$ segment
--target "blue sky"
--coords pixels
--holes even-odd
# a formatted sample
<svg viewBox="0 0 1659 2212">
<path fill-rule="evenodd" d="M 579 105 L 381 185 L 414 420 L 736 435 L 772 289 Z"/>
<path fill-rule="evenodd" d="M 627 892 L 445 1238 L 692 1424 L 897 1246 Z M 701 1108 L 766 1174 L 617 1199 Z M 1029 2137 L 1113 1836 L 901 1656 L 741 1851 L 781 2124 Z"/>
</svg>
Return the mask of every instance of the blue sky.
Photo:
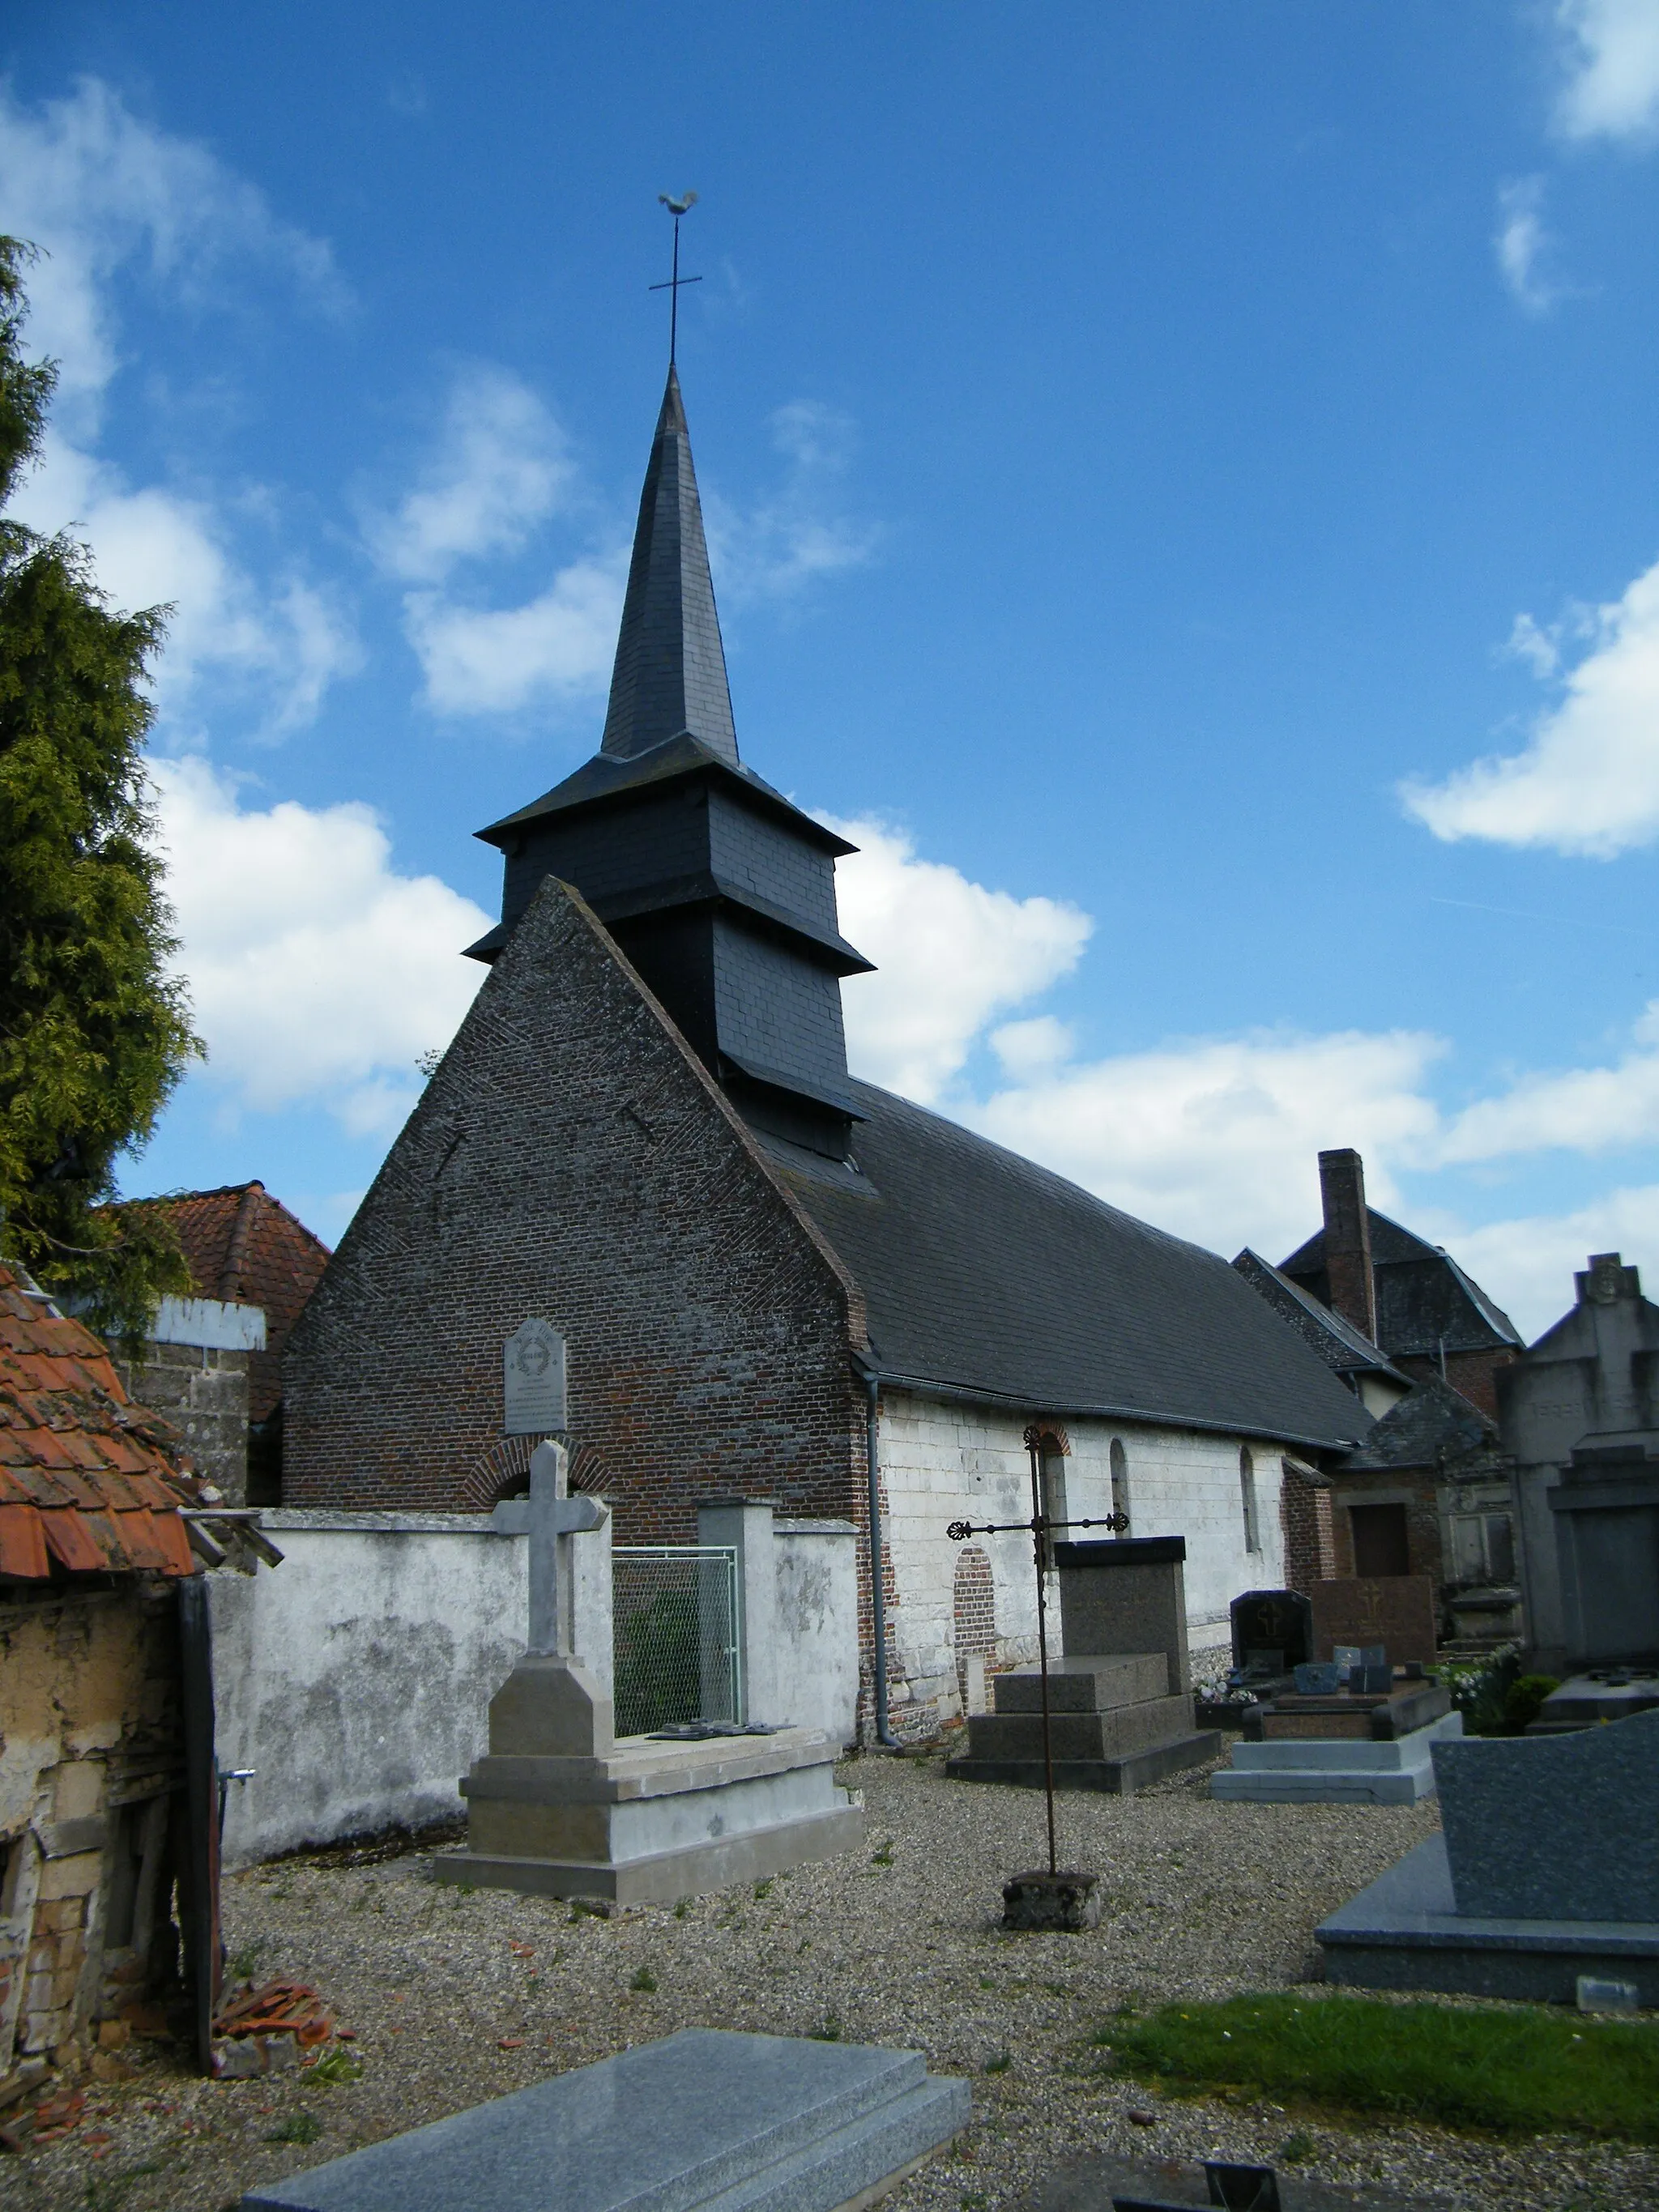
<svg viewBox="0 0 1659 2212">
<path fill-rule="evenodd" d="M 1559 1312 L 1590 1248 L 1659 1267 L 1659 420 L 1653 363 L 1659 215 L 1659 6 L 1652 0 L 1325 4 L 553 8 L 87 6 L 12 12 L 0 52 L 0 223 L 41 244 L 33 336 L 64 368 L 52 452 L 19 511 L 82 529 L 116 598 L 176 603 L 154 747 L 187 972 L 210 1054 L 126 1179 L 132 1191 L 259 1177 L 328 1237 L 337 1236 L 482 973 L 455 953 L 496 909 L 499 860 L 468 833 L 556 781 L 598 744 L 624 556 L 664 370 L 668 226 L 656 193 L 694 185 L 680 356 L 745 757 L 865 845 L 843 871 L 844 926 L 882 969 L 845 991 L 853 1062 L 1217 1249 L 1283 1253 L 1316 1224 L 1317 1148 L 1359 1145 L 1376 1202 L 1447 1243 L 1533 1333 Z"/>
</svg>

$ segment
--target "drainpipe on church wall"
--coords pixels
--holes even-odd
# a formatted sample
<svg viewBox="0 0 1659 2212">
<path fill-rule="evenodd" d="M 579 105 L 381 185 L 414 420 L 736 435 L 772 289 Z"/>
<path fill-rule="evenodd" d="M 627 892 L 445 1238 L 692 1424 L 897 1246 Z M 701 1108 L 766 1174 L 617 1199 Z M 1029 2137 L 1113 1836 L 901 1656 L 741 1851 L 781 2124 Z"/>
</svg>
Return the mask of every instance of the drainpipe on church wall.
<svg viewBox="0 0 1659 2212">
<path fill-rule="evenodd" d="M 896 1748 L 889 1725 L 886 1640 L 879 1487 L 879 1376 L 872 1369 L 864 1373 L 867 1398 L 866 1439 L 869 1525 L 869 1551 L 871 1568 L 876 1743 L 882 1748 Z"/>
</svg>

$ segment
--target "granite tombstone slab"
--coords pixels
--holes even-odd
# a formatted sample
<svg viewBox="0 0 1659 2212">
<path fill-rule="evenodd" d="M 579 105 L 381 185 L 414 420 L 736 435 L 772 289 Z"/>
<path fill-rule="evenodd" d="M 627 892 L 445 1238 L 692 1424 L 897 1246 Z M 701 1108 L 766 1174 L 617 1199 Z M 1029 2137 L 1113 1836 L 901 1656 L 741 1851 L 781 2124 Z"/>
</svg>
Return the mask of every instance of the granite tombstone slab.
<svg viewBox="0 0 1659 2212">
<path fill-rule="evenodd" d="M 1278 1653 L 1279 1672 L 1292 1672 L 1297 1666 L 1313 1659 L 1312 1603 L 1304 1593 L 1285 1589 L 1248 1591 L 1232 1600 L 1230 1608 L 1233 1666 L 1240 1670 L 1249 1666 L 1253 1654 Z"/>
<path fill-rule="evenodd" d="M 1577 1733 L 1441 1742 L 1433 1750 L 1450 1874 L 1458 1912 L 1470 1916 L 1659 1924 L 1659 1710 L 1651 1710 Z"/>
<path fill-rule="evenodd" d="M 1384 1646 L 1392 1663 L 1432 1662 L 1437 1654 L 1437 1614 L 1434 1581 L 1427 1576 L 1327 1578 L 1313 1584 L 1312 1611 L 1316 1659 L 1332 1660 L 1337 1645 Z"/>
<path fill-rule="evenodd" d="M 690 2028 L 247 2192 L 240 2212 L 826 2212 L 871 2196 L 955 2135 L 969 2118 L 969 2086 L 961 2079 L 929 2077 L 921 2053 Z"/>
</svg>

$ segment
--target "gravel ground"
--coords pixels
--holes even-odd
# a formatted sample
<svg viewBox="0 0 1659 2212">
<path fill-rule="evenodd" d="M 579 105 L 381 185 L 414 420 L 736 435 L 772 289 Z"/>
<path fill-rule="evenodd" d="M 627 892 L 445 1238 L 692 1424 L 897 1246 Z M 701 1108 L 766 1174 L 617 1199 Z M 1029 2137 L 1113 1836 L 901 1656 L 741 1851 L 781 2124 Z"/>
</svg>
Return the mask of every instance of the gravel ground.
<svg viewBox="0 0 1659 2212">
<path fill-rule="evenodd" d="M 1341 2182 L 1383 2182 L 1449 2212 L 1632 2212 L 1659 2204 L 1659 2154 L 1559 2137 L 1493 2142 L 1425 2126 L 1342 2126 L 1249 2100 L 1175 2100 L 1102 2074 L 1087 2038 L 1115 2005 L 1285 1986 L 1310 1972 L 1314 1924 L 1436 1826 L 1436 1810 L 1215 1805 L 1196 1774 L 1130 1800 L 1067 1796 L 1061 1800 L 1062 1862 L 1097 1869 L 1109 1893 L 1101 1929 L 1087 1936 L 1006 1936 L 999 1926 L 1000 1881 L 1042 1858 L 1041 1799 L 1023 1790 L 947 1784 L 935 1761 L 868 1758 L 849 1763 L 842 1778 L 865 1791 L 871 1839 L 864 1851 L 738 1892 L 598 1918 L 552 1902 L 434 1886 L 412 1856 L 360 1867 L 301 1859 L 259 1867 L 226 1883 L 225 1934 L 234 1959 L 316 1984 L 356 2036 L 362 2078 L 327 2089 L 284 2077 L 207 2084 L 181 2073 L 168 2045 L 132 2045 L 133 2078 L 93 2086 L 81 2127 L 44 2152 L 0 2159 L 0 2204 L 55 2212 L 219 2212 L 247 2188 L 555 2073 L 695 2024 L 921 2048 L 933 2070 L 974 2077 L 972 2127 L 886 2200 L 896 2212 L 993 2212 L 1060 2160 L 1089 2152 L 1275 2160 L 1292 2134 L 1306 2147 L 1300 2171 Z"/>
</svg>

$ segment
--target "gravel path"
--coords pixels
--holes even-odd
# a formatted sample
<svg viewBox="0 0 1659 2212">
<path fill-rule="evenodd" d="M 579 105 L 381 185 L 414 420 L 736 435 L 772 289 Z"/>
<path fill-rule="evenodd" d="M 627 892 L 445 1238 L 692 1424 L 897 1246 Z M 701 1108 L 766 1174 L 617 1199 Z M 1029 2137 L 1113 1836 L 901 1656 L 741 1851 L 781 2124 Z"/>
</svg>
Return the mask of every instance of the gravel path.
<svg viewBox="0 0 1659 2212">
<path fill-rule="evenodd" d="M 1103 1873 L 1109 1896 L 1101 1929 L 1085 1936 L 1005 1936 L 998 1923 L 1001 1880 L 1042 1858 L 1040 1797 L 1018 1790 L 946 1783 L 934 1760 L 851 1761 L 842 1778 L 865 1791 L 871 1839 L 864 1852 L 684 1906 L 574 1917 L 564 1905 L 433 1886 L 412 1856 L 358 1868 L 298 1860 L 261 1867 L 227 1882 L 224 1921 L 231 1954 L 316 1984 L 356 2035 L 362 2078 L 332 2088 L 303 2087 L 292 2076 L 214 2085 L 179 2074 L 165 2045 L 135 2046 L 132 2080 L 94 2087 L 76 2134 L 38 2154 L 0 2159 L 0 2204 L 64 2212 L 219 2212 L 250 2185 L 693 2023 L 921 2048 L 933 2069 L 974 2077 L 973 2126 L 887 2200 L 896 2212 L 992 2212 L 1060 2159 L 1091 2151 L 1274 2159 L 1292 2133 L 1310 2146 L 1301 2170 L 1340 2181 L 1384 2180 L 1449 2212 L 1632 2212 L 1659 2203 L 1659 2154 L 1555 2137 L 1493 2142 L 1428 2127 L 1337 2127 L 1250 2101 L 1176 2101 L 1102 2075 L 1086 2038 L 1115 2004 L 1285 1986 L 1309 1972 L 1315 1923 L 1433 1829 L 1436 1810 L 1215 1805 L 1194 1775 L 1132 1799 L 1062 1798 L 1062 1859 Z M 272 2140 L 296 2128 L 310 2142 Z"/>
</svg>

